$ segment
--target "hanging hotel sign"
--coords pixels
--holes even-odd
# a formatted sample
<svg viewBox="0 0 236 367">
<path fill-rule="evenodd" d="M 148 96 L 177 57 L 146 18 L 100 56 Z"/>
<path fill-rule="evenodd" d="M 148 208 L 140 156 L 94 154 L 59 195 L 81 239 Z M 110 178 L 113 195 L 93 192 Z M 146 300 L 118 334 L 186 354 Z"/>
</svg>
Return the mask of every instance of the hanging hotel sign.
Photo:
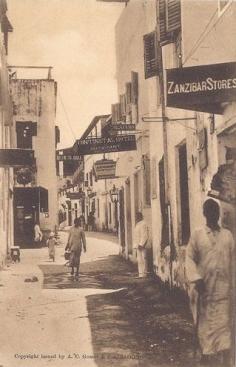
<svg viewBox="0 0 236 367">
<path fill-rule="evenodd" d="M 221 103 L 225 102 L 236 101 L 236 65 L 235 61 L 230 63 L 226 63 L 191 67 L 171 69 L 166 69 L 167 77 L 166 90 L 167 106 L 172 107 L 199 111 L 213 113 L 223 113 L 223 109 Z"/>
<path fill-rule="evenodd" d="M 113 131 L 134 131 L 136 129 L 136 125 L 134 124 L 118 123 L 114 123 L 109 126 L 109 128 Z"/>
<path fill-rule="evenodd" d="M 102 159 L 103 160 L 96 161 L 94 164 L 94 170 L 95 176 L 97 180 L 102 179 L 111 179 L 117 177 L 115 176 L 116 166 L 116 162 L 112 160 Z"/>
<path fill-rule="evenodd" d="M 77 154 L 82 155 L 87 155 L 104 153 L 113 152 L 127 151 L 136 150 L 136 140 L 135 135 L 117 135 L 119 136 L 106 137 L 81 139 L 77 141 L 77 150 L 78 150 Z"/>
</svg>

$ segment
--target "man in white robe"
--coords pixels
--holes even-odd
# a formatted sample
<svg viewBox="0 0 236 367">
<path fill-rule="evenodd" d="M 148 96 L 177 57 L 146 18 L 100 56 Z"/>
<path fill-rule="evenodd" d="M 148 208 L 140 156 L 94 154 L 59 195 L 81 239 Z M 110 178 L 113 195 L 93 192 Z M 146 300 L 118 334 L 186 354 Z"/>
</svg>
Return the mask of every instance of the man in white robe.
<svg viewBox="0 0 236 367">
<path fill-rule="evenodd" d="M 139 278 L 142 278 L 147 277 L 148 272 L 147 253 L 147 247 L 149 235 L 148 232 L 148 227 L 145 221 L 141 212 L 136 213 L 136 224 L 134 234 L 134 240 L 133 247 L 137 252 L 137 256 L 138 268 Z"/>
<path fill-rule="evenodd" d="M 232 235 L 229 230 L 221 228 L 218 224 L 220 212 L 218 203 L 212 199 L 208 199 L 204 204 L 203 209 L 203 213 L 206 218 L 206 226 L 194 232 L 192 236 L 186 252 L 186 273 L 190 286 L 190 302 L 193 315 L 194 321 L 197 326 L 198 338 L 202 354 L 202 363 L 206 365 L 214 365 L 216 360 L 220 360 L 223 366 L 230 366 L 230 349 L 232 346 L 232 310 L 234 274 L 234 243 Z"/>
</svg>

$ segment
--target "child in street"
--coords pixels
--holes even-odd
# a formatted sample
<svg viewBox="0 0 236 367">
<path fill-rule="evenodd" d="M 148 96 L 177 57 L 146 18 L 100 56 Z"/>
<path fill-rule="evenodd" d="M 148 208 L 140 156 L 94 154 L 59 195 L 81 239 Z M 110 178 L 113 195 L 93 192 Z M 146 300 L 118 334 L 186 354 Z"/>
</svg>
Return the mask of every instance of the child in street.
<svg viewBox="0 0 236 367">
<path fill-rule="evenodd" d="M 47 243 L 49 254 L 49 259 L 52 259 L 54 263 L 55 259 L 55 249 L 56 241 L 55 237 L 54 232 L 51 232 L 49 236 L 49 240 L 48 238 Z"/>
</svg>

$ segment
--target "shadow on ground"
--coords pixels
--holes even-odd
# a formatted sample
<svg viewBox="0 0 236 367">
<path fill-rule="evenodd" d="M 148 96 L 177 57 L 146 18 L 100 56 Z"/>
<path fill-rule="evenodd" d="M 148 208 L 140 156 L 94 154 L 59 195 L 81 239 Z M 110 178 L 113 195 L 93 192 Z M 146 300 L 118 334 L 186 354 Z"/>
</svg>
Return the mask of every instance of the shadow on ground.
<svg viewBox="0 0 236 367">
<path fill-rule="evenodd" d="M 171 294 L 160 284 L 156 278 L 150 278 L 143 280 L 135 278 L 135 267 L 118 256 L 109 256 L 96 261 L 81 264 L 79 282 L 74 282 L 70 279 L 68 269 L 62 265 L 41 265 L 40 267 L 44 274 L 44 288 L 62 289 L 71 288 L 111 289 L 115 292 L 104 294 L 98 294 L 87 296 L 88 319 L 90 323 L 95 361 L 98 367 L 121 367 L 125 366 L 132 367 L 176 366 L 187 367 L 196 365 L 193 358 L 193 330 L 187 300 L 179 293 Z"/>
</svg>

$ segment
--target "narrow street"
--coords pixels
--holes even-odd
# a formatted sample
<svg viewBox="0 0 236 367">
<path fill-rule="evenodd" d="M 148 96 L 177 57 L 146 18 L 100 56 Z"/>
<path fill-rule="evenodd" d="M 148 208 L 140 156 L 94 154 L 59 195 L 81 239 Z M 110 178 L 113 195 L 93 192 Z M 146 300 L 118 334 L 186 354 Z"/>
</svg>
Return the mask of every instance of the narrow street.
<svg viewBox="0 0 236 367">
<path fill-rule="evenodd" d="M 63 256 L 67 233 L 60 231 L 60 243 L 57 247 L 55 264 L 48 260 L 47 248 L 21 250 L 21 263 L 12 264 L 1 272 L 0 287 L 0 310 L 5 332 L 0 334 L 1 354 L 0 365 L 5 367 L 26 366 L 113 366 L 121 367 L 126 366 L 129 359 L 129 366 L 194 366 L 192 355 L 193 330 L 186 302 L 182 297 L 171 296 L 158 285 L 157 279 L 137 280 L 135 267 L 118 256 L 119 248 L 116 237 L 107 234 L 95 233 L 87 233 L 87 253 L 82 255 L 79 281 L 74 281 L 71 277 Z M 29 282 L 29 279 L 39 280 Z"/>
</svg>

